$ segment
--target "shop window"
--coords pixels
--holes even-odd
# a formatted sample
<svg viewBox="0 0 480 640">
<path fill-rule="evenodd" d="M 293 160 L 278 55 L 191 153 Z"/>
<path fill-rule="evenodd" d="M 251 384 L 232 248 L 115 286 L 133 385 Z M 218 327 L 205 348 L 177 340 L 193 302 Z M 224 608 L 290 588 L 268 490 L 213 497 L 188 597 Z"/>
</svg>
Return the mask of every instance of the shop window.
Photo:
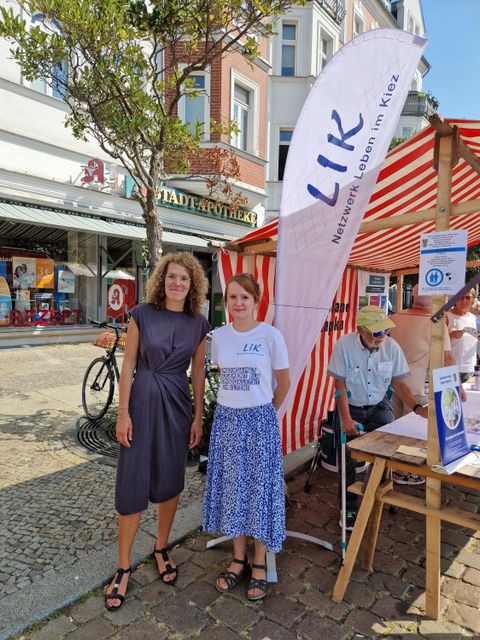
<svg viewBox="0 0 480 640">
<path fill-rule="evenodd" d="M 282 23 L 281 64 L 281 76 L 295 76 L 296 72 L 296 60 L 297 38 L 297 26 L 294 24 Z"/>
<path fill-rule="evenodd" d="M 412 136 L 414 132 L 413 128 L 411 127 L 403 127 L 401 137 L 404 138 L 408 138 Z"/>
<path fill-rule="evenodd" d="M 291 141 L 293 132 L 291 129 L 280 129 L 279 135 L 278 158 L 278 180 L 281 181 L 283 180 L 286 162 Z"/>
</svg>

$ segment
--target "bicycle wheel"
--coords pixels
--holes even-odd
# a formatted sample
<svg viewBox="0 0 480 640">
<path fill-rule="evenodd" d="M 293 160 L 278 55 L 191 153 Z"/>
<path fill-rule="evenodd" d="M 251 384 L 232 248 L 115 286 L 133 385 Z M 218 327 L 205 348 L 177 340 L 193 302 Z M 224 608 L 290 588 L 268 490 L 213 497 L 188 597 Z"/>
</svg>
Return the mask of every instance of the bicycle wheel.
<svg viewBox="0 0 480 640">
<path fill-rule="evenodd" d="M 112 401 L 114 390 L 114 374 L 109 360 L 105 357 L 100 357 L 91 362 L 85 374 L 82 386 L 82 403 L 85 415 L 92 420 L 100 419 L 104 416 Z"/>
</svg>

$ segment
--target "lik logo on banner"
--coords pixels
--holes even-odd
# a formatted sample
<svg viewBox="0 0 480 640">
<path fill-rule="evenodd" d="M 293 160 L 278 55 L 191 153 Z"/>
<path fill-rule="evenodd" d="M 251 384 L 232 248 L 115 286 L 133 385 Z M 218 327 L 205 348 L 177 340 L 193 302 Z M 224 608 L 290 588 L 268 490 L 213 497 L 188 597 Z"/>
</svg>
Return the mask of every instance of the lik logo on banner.
<svg viewBox="0 0 480 640">
<path fill-rule="evenodd" d="M 284 335 L 290 356 L 292 385 L 290 393 L 279 413 L 283 415 L 324 323 L 347 262 L 349 254 L 371 196 L 415 71 L 426 45 L 426 40 L 398 29 L 377 29 L 361 35 L 350 42 L 335 55 L 317 79 L 306 100 L 293 134 L 286 165 L 280 209 L 275 304 L 275 323 Z"/>
</svg>

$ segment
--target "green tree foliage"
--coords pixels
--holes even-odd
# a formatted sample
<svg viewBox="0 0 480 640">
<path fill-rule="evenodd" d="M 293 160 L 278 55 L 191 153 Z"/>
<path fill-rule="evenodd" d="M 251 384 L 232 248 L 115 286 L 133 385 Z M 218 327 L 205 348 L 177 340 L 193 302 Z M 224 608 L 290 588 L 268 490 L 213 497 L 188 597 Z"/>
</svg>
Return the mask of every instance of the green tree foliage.
<svg viewBox="0 0 480 640">
<path fill-rule="evenodd" d="M 23 76 L 28 80 L 42 78 L 63 97 L 69 108 L 66 124 L 78 139 L 94 138 L 103 151 L 125 167 L 137 184 L 137 194 L 146 224 L 149 264 L 153 267 L 161 252 L 162 226 L 156 211 L 157 193 L 167 173 L 188 175 L 191 157 L 200 152 L 201 122 L 194 133 L 177 116 L 178 102 L 185 95 L 196 96 L 191 75 L 204 70 L 230 51 L 240 51 L 250 62 L 260 55 L 258 42 L 274 32 L 275 19 L 294 4 L 285 0 L 64 0 L 20 0 L 21 14 L 12 8 L 0 8 L 0 34 L 12 43 L 11 53 L 22 69 Z M 226 182 L 225 194 L 232 197 L 231 181 L 238 176 L 238 165 L 223 153 L 217 157 L 211 153 L 212 174 Z M 236 127 L 234 123 L 218 122 L 211 125 L 218 139 Z"/>
</svg>

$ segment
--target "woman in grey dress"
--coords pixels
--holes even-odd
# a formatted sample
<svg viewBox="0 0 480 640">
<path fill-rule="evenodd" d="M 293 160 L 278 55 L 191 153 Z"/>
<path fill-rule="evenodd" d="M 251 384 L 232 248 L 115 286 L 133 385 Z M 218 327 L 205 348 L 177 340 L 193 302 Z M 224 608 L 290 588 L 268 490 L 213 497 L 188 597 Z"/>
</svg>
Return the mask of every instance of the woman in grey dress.
<svg viewBox="0 0 480 640">
<path fill-rule="evenodd" d="M 117 610 L 123 604 L 131 570 L 130 561 L 132 545 L 139 525 L 141 512 L 146 510 L 149 502 L 158 503 L 158 533 L 154 552 L 162 581 L 172 586 L 179 572 L 167 551 L 168 540 L 181 492 L 184 486 L 184 470 L 188 449 L 197 446 L 202 434 L 202 416 L 205 376 L 204 372 L 205 336 L 211 327 L 199 310 L 205 299 L 208 284 L 200 263 L 189 253 L 167 254 L 157 266 L 148 283 L 147 304 L 140 304 L 131 311 L 131 319 L 128 326 L 126 347 L 119 387 L 119 405 L 116 434 L 120 447 L 117 471 L 115 505 L 118 512 L 119 551 L 117 572 L 105 592 L 105 607 L 110 610 Z M 193 416 L 186 372 L 190 362 L 194 403 Z"/>
</svg>

